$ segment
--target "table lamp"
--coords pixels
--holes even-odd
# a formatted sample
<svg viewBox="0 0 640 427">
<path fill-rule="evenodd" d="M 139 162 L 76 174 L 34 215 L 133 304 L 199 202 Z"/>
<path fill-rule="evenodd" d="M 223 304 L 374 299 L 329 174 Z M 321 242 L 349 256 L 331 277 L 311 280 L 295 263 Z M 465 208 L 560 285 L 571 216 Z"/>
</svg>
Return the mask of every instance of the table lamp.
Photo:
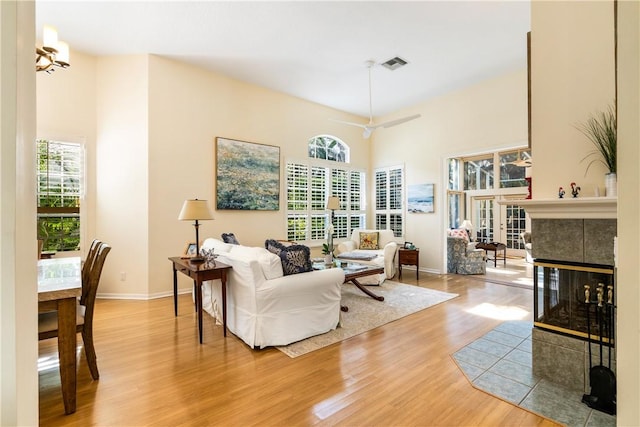
<svg viewBox="0 0 640 427">
<path fill-rule="evenodd" d="M 189 199 L 184 202 L 178 218 L 180 220 L 195 220 L 194 224 L 196 235 L 196 256 L 190 258 L 190 262 L 197 263 L 204 262 L 204 258 L 200 256 L 199 237 L 199 221 L 204 220 L 212 220 L 214 219 L 208 204 L 207 200 Z"/>
<path fill-rule="evenodd" d="M 470 220 L 466 219 L 465 219 L 460 226 L 462 228 L 466 229 L 467 232 L 470 239 L 471 239 L 471 231 L 473 228 L 473 226 Z"/>
<path fill-rule="evenodd" d="M 334 220 L 334 211 L 340 209 L 340 201 L 339 197 L 335 196 L 330 196 L 328 199 L 327 206 L 327 210 L 331 210 L 331 224 L 333 224 Z"/>
</svg>

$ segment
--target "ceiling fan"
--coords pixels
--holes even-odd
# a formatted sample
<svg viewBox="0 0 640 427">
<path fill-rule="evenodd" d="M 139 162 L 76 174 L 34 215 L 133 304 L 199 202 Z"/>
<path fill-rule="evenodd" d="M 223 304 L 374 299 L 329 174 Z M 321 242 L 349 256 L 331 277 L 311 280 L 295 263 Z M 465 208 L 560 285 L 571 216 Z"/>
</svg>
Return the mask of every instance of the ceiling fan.
<svg viewBox="0 0 640 427">
<path fill-rule="evenodd" d="M 532 165 L 532 160 L 530 154 L 523 152 L 522 153 L 519 149 L 518 154 L 518 158 L 514 161 L 506 163 L 507 164 L 514 165 L 520 167 L 531 167 Z"/>
<path fill-rule="evenodd" d="M 359 127 L 364 129 L 363 134 L 363 139 L 368 139 L 373 131 L 378 128 L 387 128 L 398 125 L 405 122 L 421 117 L 421 115 L 417 114 L 377 124 L 373 122 L 371 87 L 371 68 L 375 65 L 375 61 L 371 60 L 366 62 L 369 72 L 369 124 L 363 124 L 333 119 L 329 120 L 340 123 Z"/>
</svg>

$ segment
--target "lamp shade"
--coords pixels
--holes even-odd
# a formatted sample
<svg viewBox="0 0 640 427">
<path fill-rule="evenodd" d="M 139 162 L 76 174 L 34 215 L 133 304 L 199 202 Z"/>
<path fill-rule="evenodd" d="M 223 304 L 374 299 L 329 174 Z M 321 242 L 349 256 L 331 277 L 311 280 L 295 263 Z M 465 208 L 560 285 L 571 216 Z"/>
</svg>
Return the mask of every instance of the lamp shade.
<svg viewBox="0 0 640 427">
<path fill-rule="evenodd" d="M 55 58 L 55 61 L 59 64 L 63 66 L 68 66 L 70 60 L 69 47 L 68 43 L 62 41 L 58 41 L 58 43 L 57 47 L 58 53 Z"/>
<path fill-rule="evenodd" d="M 43 29 L 43 49 L 48 52 L 57 52 L 58 40 L 58 36 L 57 31 L 55 27 L 49 25 L 45 25 Z"/>
<path fill-rule="evenodd" d="M 214 219 L 211 211 L 208 204 L 207 200 L 189 199 L 190 200 L 185 200 L 177 220 L 210 220 Z"/>
<path fill-rule="evenodd" d="M 327 210 L 339 210 L 340 208 L 340 199 L 336 196 L 332 196 L 328 198 L 327 206 Z"/>
<path fill-rule="evenodd" d="M 474 227 L 473 226 L 470 220 L 466 219 L 465 219 L 460 226 L 460 227 L 466 229 L 466 230 L 470 230 Z"/>
</svg>

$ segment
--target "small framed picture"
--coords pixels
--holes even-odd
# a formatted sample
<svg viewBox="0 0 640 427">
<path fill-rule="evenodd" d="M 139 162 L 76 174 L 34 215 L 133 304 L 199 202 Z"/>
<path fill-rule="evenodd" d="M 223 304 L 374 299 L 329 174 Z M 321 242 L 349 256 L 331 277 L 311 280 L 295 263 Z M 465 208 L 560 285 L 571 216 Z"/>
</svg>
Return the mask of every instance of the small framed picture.
<svg viewBox="0 0 640 427">
<path fill-rule="evenodd" d="M 414 249 L 414 246 L 412 242 L 405 242 L 404 245 L 404 249 Z"/>
<path fill-rule="evenodd" d="M 193 257 L 197 255 L 197 244 L 194 242 L 188 242 L 185 246 L 185 247 L 183 251 L 183 257 L 188 258 L 189 258 Z"/>
</svg>

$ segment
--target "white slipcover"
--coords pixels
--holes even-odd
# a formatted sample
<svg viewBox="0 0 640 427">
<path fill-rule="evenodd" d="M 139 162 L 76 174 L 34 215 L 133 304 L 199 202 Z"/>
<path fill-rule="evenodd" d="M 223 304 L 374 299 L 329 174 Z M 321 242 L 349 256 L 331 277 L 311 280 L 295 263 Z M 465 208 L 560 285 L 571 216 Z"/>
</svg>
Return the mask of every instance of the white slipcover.
<svg viewBox="0 0 640 427">
<path fill-rule="evenodd" d="M 395 258 L 398 248 L 394 235 L 392 230 L 368 230 L 355 228 L 353 231 L 350 240 L 340 243 L 336 249 L 336 255 L 339 259 L 341 254 L 352 253 L 373 254 L 377 256 L 371 260 L 353 260 L 353 262 L 381 266 L 386 270 L 383 274 L 365 277 L 358 279 L 360 283 L 371 285 L 381 285 L 385 279 L 390 279 L 394 277 L 395 273 Z M 365 250 L 359 249 L 360 237 L 361 232 L 365 233 L 372 232 L 378 232 L 378 250 Z"/>
<path fill-rule="evenodd" d="M 335 329 L 339 321 L 341 294 L 341 286 L 344 281 L 344 273 L 342 269 L 336 268 L 283 276 L 282 267 L 277 256 L 262 248 L 226 244 L 219 240 L 210 238 L 204 241 L 202 249 L 213 249 L 218 256 L 216 260 L 232 266 L 227 281 L 227 326 L 231 332 L 253 348 L 284 345 Z M 219 279 L 203 283 L 203 309 L 217 319 L 218 323 L 222 323 L 221 284 Z"/>
</svg>

